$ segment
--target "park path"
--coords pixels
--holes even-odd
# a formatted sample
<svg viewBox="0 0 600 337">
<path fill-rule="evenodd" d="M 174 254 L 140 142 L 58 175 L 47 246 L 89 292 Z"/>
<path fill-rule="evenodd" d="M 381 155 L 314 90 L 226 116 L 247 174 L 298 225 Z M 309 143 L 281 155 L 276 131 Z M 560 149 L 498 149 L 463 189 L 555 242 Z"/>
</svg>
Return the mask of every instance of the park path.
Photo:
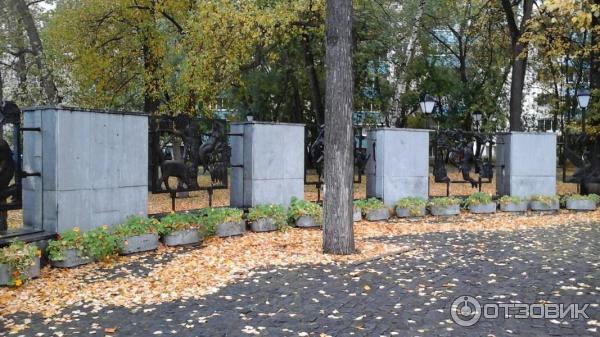
<svg viewBox="0 0 600 337">
<path fill-rule="evenodd" d="M 28 322 L 28 329 L 19 332 L 16 336 L 150 336 L 161 335 L 186 336 L 465 336 L 600 336 L 600 224 L 589 223 L 509 231 L 472 232 L 458 231 L 374 238 L 369 240 L 392 242 L 414 247 L 415 251 L 358 264 L 304 265 L 261 269 L 201 300 L 180 300 L 131 310 L 123 307 L 106 307 L 94 313 L 89 305 L 74 306 L 62 311 L 69 319 L 44 320 L 38 315 L 22 313 L 14 315 L 14 320 Z M 591 303 L 586 312 L 590 319 L 481 319 L 472 327 L 462 327 L 452 321 L 450 313 L 451 302 L 460 295 L 471 295 L 483 303 Z"/>
</svg>

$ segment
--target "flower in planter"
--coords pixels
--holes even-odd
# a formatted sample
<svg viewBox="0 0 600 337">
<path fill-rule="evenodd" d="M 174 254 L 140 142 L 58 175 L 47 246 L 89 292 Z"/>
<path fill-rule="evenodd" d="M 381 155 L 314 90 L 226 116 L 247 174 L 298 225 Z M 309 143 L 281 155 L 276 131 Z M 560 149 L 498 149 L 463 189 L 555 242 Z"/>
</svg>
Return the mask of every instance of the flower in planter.
<svg viewBox="0 0 600 337">
<path fill-rule="evenodd" d="M 380 200 L 376 198 L 370 198 L 368 199 L 358 200 L 354 201 L 354 207 L 360 209 L 363 214 L 366 214 L 372 211 L 380 209 L 387 208 L 384 203 Z"/>
<path fill-rule="evenodd" d="M 518 196 L 503 195 L 499 200 L 498 200 L 501 205 L 516 204 L 523 202 L 523 199 Z"/>
<path fill-rule="evenodd" d="M 204 209 L 201 213 L 201 220 L 205 225 L 205 235 L 215 235 L 216 231 L 216 226 L 220 224 L 227 223 L 240 223 L 243 219 L 243 211 L 239 209 L 233 208 L 227 208 L 220 207 L 216 208 L 210 208 Z"/>
<path fill-rule="evenodd" d="M 593 201 L 599 204 L 600 200 L 600 196 L 596 194 L 580 195 L 582 194 L 571 194 L 573 195 L 568 195 L 564 196 L 562 200 L 564 201 L 569 200 L 586 200 Z"/>
<path fill-rule="evenodd" d="M 322 223 L 323 219 L 323 214 L 322 207 L 316 203 L 307 201 L 293 197 L 291 201 L 290 205 L 288 209 L 288 216 L 293 222 L 297 221 L 300 217 L 307 216 L 312 218 L 318 223 Z"/>
<path fill-rule="evenodd" d="M 461 204 L 461 200 L 457 198 L 451 197 L 439 197 L 431 199 L 428 203 L 428 206 L 433 207 L 443 207 L 458 206 Z"/>
<path fill-rule="evenodd" d="M 109 259 L 113 257 L 118 253 L 121 241 L 119 237 L 115 235 L 108 230 L 108 226 L 103 226 L 86 232 L 83 237 L 83 242 L 82 242 L 84 251 L 92 258 L 99 261 Z"/>
<path fill-rule="evenodd" d="M 158 233 L 159 225 L 158 220 L 145 217 L 141 216 L 131 216 L 127 218 L 125 223 L 114 227 L 113 232 L 116 235 L 122 238 L 137 236 L 147 234 L 153 234 Z"/>
<path fill-rule="evenodd" d="M 559 202 L 560 198 L 558 196 L 554 195 L 534 195 L 530 197 L 530 201 L 533 202 L 538 202 L 544 205 L 549 206 L 553 205 L 554 203 Z"/>
<path fill-rule="evenodd" d="M 167 236 L 177 231 L 193 229 L 201 229 L 202 227 L 200 220 L 200 216 L 196 214 L 188 213 L 176 213 L 172 212 L 166 216 L 161 219 L 157 226 L 158 232 L 161 236 Z"/>
<path fill-rule="evenodd" d="M 275 205 L 272 204 L 268 205 L 260 205 L 256 207 L 250 209 L 247 218 L 249 221 L 254 222 L 260 219 L 271 218 L 274 222 L 274 223 L 278 230 L 286 231 L 289 227 L 287 213 L 285 209 L 282 205 Z"/>
<path fill-rule="evenodd" d="M 492 203 L 492 197 L 488 194 L 484 192 L 477 192 L 472 194 L 467 198 L 466 203 L 468 206 L 481 205 L 486 205 Z"/>
<path fill-rule="evenodd" d="M 28 275 L 31 267 L 35 265 L 37 259 L 41 254 L 37 246 L 20 241 L 14 241 L 8 246 L 0 249 L 0 264 L 8 265 L 8 271 L 10 272 L 7 285 L 15 287 L 20 287 L 29 279 L 30 275 Z"/>
<path fill-rule="evenodd" d="M 71 249 L 75 249 L 84 252 L 84 246 L 83 244 L 84 240 L 84 235 L 80 231 L 78 227 L 73 228 L 73 229 L 66 231 L 59 235 L 56 240 L 49 240 L 47 250 L 48 256 L 51 261 L 63 261 L 65 258 L 65 251 Z"/>
<path fill-rule="evenodd" d="M 428 201 L 422 198 L 412 197 L 401 198 L 396 204 L 396 207 L 402 209 L 408 209 L 410 216 L 417 216 L 421 215 L 422 209 L 426 207 Z"/>
</svg>

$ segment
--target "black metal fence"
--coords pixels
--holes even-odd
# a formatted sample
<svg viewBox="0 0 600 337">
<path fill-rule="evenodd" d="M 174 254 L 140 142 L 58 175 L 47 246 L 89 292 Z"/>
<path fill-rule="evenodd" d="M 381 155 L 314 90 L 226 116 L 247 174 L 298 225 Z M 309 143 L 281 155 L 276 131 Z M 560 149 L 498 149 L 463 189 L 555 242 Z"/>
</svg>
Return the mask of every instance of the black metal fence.
<svg viewBox="0 0 600 337">
<path fill-rule="evenodd" d="M 584 194 L 588 194 L 594 185 L 600 184 L 600 136 L 596 135 L 584 134 L 566 134 L 559 137 L 557 150 L 561 171 L 561 180 L 566 183 L 572 183 L 577 184 L 579 193 Z"/>
</svg>

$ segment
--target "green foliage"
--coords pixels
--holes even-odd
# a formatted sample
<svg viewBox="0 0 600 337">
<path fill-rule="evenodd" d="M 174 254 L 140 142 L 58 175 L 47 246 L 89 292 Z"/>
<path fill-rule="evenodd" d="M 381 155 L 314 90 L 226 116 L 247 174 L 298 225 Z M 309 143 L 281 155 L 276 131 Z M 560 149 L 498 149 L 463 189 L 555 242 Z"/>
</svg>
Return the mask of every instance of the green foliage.
<svg viewBox="0 0 600 337">
<path fill-rule="evenodd" d="M 125 223 L 118 225 L 113 228 L 113 233 L 121 238 L 125 238 L 147 234 L 156 233 L 158 232 L 159 222 L 158 220 L 140 216 L 131 216 L 127 218 Z"/>
<path fill-rule="evenodd" d="M 243 217 L 243 211 L 239 209 L 233 208 L 207 208 L 201 212 L 202 216 L 201 221 L 205 226 L 205 235 L 214 235 L 216 226 L 219 224 L 230 222 L 238 222 L 242 221 Z"/>
<path fill-rule="evenodd" d="M 414 197 L 407 197 L 399 200 L 396 204 L 396 208 L 408 209 L 411 216 L 415 216 L 419 215 L 422 209 L 427 206 L 427 200 L 422 198 Z"/>
<path fill-rule="evenodd" d="M 367 199 L 359 200 L 354 201 L 354 208 L 360 209 L 363 214 L 365 214 L 377 209 L 386 208 L 385 204 L 380 200 L 376 198 L 371 198 Z"/>
<path fill-rule="evenodd" d="M 108 226 L 102 226 L 86 232 L 84 236 L 83 243 L 84 251 L 92 258 L 98 261 L 106 260 L 115 256 L 119 251 L 122 240 L 119 236 L 115 235 L 109 231 Z"/>
<path fill-rule="evenodd" d="M 437 198 L 433 198 L 428 202 L 428 206 L 433 207 L 446 207 L 459 205 L 461 204 L 461 200 L 457 198 L 451 197 L 435 197 Z"/>
<path fill-rule="evenodd" d="M 543 195 L 534 195 L 530 197 L 530 201 L 534 202 L 538 202 L 543 204 L 547 206 L 550 206 L 554 203 L 559 202 L 560 198 L 559 197 L 555 195 L 551 196 Z"/>
<path fill-rule="evenodd" d="M 492 198 L 488 193 L 482 192 L 477 192 L 472 194 L 468 197 L 466 201 L 466 205 L 470 206 L 474 205 L 489 204 L 492 202 Z"/>
<path fill-rule="evenodd" d="M 287 212 L 285 208 L 281 205 L 275 205 L 271 204 L 269 205 L 260 205 L 256 207 L 250 209 L 247 218 L 248 220 L 253 222 L 259 219 L 268 218 L 273 219 L 277 228 L 280 230 L 285 230 L 289 227 L 288 222 Z"/>
<path fill-rule="evenodd" d="M 160 219 L 158 226 L 158 233 L 162 236 L 167 236 L 177 231 L 192 229 L 199 229 L 203 228 L 200 220 L 200 216 L 196 214 L 188 213 L 172 213 Z"/>
<path fill-rule="evenodd" d="M 502 205 L 514 204 L 518 204 L 522 202 L 523 200 L 518 196 L 503 195 L 499 200 L 499 203 Z"/>
<path fill-rule="evenodd" d="M 564 202 L 565 201 L 570 199 L 571 200 L 588 200 L 593 201 L 597 203 L 600 202 L 600 196 L 596 194 L 581 195 L 579 194 L 573 194 L 571 195 L 567 195 L 563 197 Z"/>
<path fill-rule="evenodd" d="M 36 258 L 40 257 L 41 253 L 37 246 L 20 241 L 14 241 L 8 246 L 0 249 L 0 264 L 7 264 L 11 273 L 9 277 L 8 285 L 18 287 L 22 285 L 29 278 L 28 271 L 35 264 Z"/>
<path fill-rule="evenodd" d="M 307 216 L 311 217 L 318 223 L 322 223 L 323 219 L 323 214 L 322 207 L 315 203 L 293 197 L 291 201 L 290 205 L 288 209 L 288 217 L 294 222 L 303 216 Z"/>
<path fill-rule="evenodd" d="M 71 229 L 60 234 L 56 240 L 50 240 L 48 243 L 47 251 L 49 259 L 53 261 L 63 261 L 65 257 L 64 254 L 65 251 L 71 249 L 77 249 L 83 252 L 83 247 L 84 238 L 85 234 L 82 234 L 79 228 L 75 227 L 76 228 Z"/>
</svg>

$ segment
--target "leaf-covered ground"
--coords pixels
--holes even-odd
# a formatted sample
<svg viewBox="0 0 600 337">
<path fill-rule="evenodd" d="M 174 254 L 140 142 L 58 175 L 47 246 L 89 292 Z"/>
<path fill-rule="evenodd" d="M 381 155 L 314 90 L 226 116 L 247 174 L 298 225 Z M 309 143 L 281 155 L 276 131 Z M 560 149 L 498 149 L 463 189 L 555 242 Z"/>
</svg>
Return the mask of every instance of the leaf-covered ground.
<svg viewBox="0 0 600 337">
<path fill-rule="evenodd" d="M 350 256 L 334 256 L 321 254 L 322 234 L 320 230 L 291 229 L 287 232 L 259 233 L 249 233 L 242 237 L 224 239 L 210 238 L 199 248 L 160 248 L 157 252 L 121 258 L 111 264 L 97 263 L 70 270 L 62 270 L 45 267 L 40 278 L 32 281 L 20 289 L 0 288 L 0 316 L 8 328 L 17 331 L 27 325 L 27 321 L 17 322 L 12 320 L 12 316 L 18 312 L 26 312 L 56 319 L 72 319 L 62 310 L 75 306 L 84 305 L 93 312 L 108 306 L 135 309 L 144 306 L 180 300 L 198 299 L 250 274 L 253 270 L 278 266 L 291 266 L 303 264 L 331 264 L 342 265 L 396 252 L 405 252 L 409 255 L 429 253 L 426 248 L 407 245 L 396 240 L 387 241 L 382 239 L 421 233 L 459 231 L 518 231 L 536 227 L 590 223 L 600 223 L 600 211 L 585 213 L 562 211 L 558 214 L 546 215 L 533 214 L 517 216 L 501 213 L 490 216 L 478 216 L 467 214 L 452 218 L 438 218 L 429 216 L 421 221 L 393 220 L 388 223 L 377 223 L 361 222 L 355 225 L 358 253 Z"/>
</svg>

